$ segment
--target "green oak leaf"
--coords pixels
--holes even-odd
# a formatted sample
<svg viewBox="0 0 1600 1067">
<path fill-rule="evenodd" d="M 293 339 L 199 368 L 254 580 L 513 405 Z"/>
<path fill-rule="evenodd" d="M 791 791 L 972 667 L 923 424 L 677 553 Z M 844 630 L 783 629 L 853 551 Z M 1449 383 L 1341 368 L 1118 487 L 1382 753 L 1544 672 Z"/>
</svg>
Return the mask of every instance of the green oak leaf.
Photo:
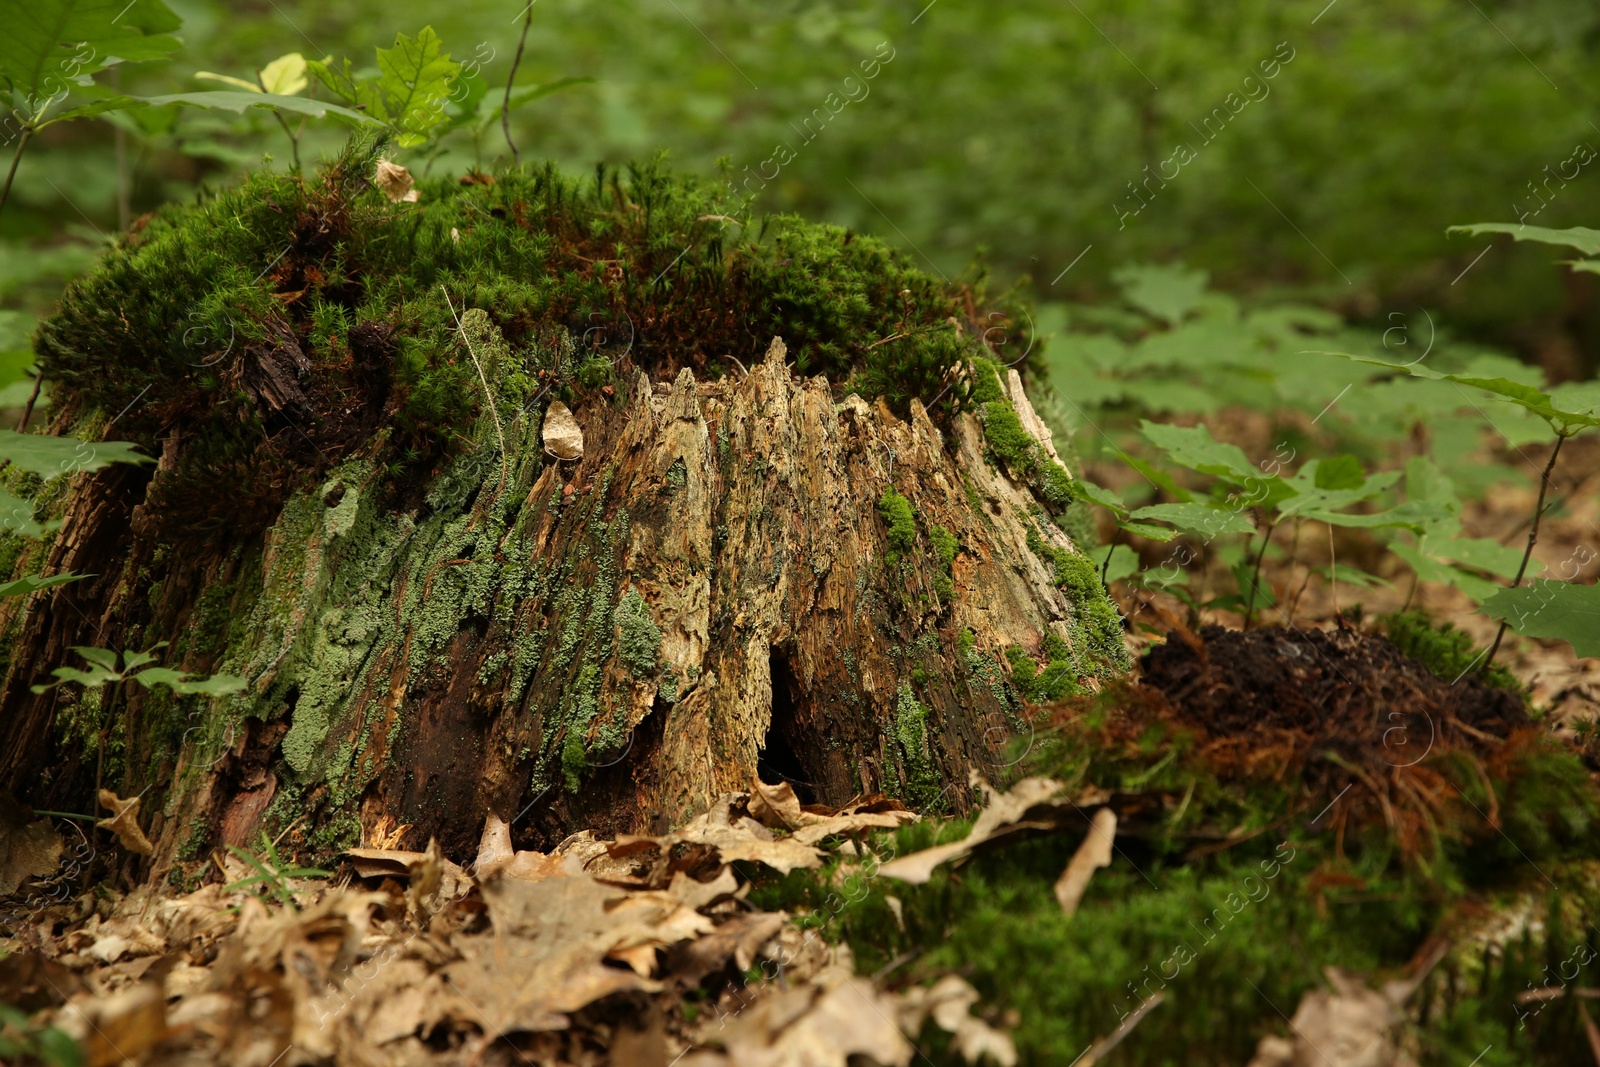
<svg viewBox="0 0 1600 1067">
<path fill-rule="evenodd" d="M 22 433 L 0 429 L 0 459 L 9 460 L 12 466 L 44 477 L 97 470 L 116 462 L 147 463 L 154 460 L 136 451 L 132 443 L 115 441 L 89 442 L 69 437 Z"/>
<path fill-rule="evenodd" d="M 1217 506 L 1198 501 L 1180 503 L 1164 503 L 1139 508 L 1130 514 L 1132 519 L 1151 519 L 1169 523 L 1183 531 L 1211 538 L 1222 534 L 1235 533 L 1254 534 L 1256 525 L 1238 509 Z"/>
<path fill-rule="evenodd" d="M 1503 589 L 1483 601 L 1481 608 L 1488 615 L 1505 620 L 1513 631 L 1528 637 L 1553 638 L 1567 642 L 1579 657 L 1600 657 L 1600 587 L 1593 585 L 1577 585 L 1563 581 L 1540 579 L 1519 587 Z"/>
<path fill-rule="evenodd" d="M 247 108 L 264 107 L 302 114 L 318 118 L 332 116 L 360 125 L 383 125 L 381 120 L 340 105 L 296 96 L 250 91 L 212 90 L 142 98 L 142 102 L 151 106 L 179 105 L 209 110 L 224 110 L 242 114 Z"/>
<path fill-rule="evenodd" d="M 90 576 L 90 575 L 66 573 L 45 577 L 35 574 L 26 575 L 6 583 L 0 585 L 0 597 L 21 596 L 37 591 L 77 581 Z"/>
<path fill-rule="evenodd" d="M 332 91 L 395 131 L 395 142 L 402 147 L 416 147 L 427 143 L 433 130 L 448 121 L 444 108 L 463 66 L 451 60 L 431 26 L 423 28 L 415 38 L 398 34 L 394 48 L 376 50 L 379 75 L 375 78 L 356 75 L 347 59 L 336 65 L 332 60 L 308 62 L 308 69 Z"/>
<path fill-rule="evenodd" d="M 11 92 L 13 106 L 35 122 L 52 101 L 59 99 L 73 87 L 88 85 L 93 74 L 118 63 L 161 59 L 181 45 L 171 34 L 182 22 L 161 0 L 29 0 L 6 0 L 0 10 L 0 82 Z"/>
<path fill-rule="evenodd" d="M 1588 256 L 1600 255 L 1600 230 L 1584 227 L 1576 227 L 1565 229 L 1523 225 L 1515 223 L 1481 223 L 1449 227 L 1448 232 L 1459 232 L 1472 235 L 1493 234 L 1510 234 L 1517 240 L 1571 247 Z"/>
</svg>

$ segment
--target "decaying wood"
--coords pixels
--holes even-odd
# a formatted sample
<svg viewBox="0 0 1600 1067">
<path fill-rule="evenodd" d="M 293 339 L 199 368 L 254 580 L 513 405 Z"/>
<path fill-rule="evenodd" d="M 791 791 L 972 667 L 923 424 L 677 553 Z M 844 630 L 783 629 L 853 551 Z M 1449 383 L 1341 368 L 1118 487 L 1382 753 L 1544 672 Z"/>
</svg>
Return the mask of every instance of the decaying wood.
<svg viewBox="0 0 1600 1067">
<path fill-rule="evenodd" d="M 894 793 L 919 806 L 965 807 L 969 768 L 990 766 L 1025 723 L 1003 656 L 1014 645 L 1041 659 L 1047 632 L 1071 644 L 1079 610 L 1028 540 L 1076 551 L 1028 491 L 988 460 L 978 419 L 961 414 L 943 432 L 914 401 L 908 419 L 852 394 L 839 399 L 824 379 L 794 377 L 779 340 L 747 375 L 703 382 L 685 368 L 669 383 L 630 369 L 614 392 L 576 405 L 582 458 L 547 456 L 537 406 L 499 395 L 505 457 L 486 413 L 420 505 L 397 502 L 379 467 L 383 432 L 289 499 L 263 535 L 212 554 L 168 551 L 126 522 L 144 483 L 103 472 L 74 486 L 51 564 L 105 576 L 32 598 L 0 704 L 8 720 L 3 783 L 41 798 L 75 788 L 83 769 L 49 759 L 49 728 L 73 696 L 27 691 L 74 644 L 174 640 L 172 666 L 239 675 L 249 687 L 236 697 L 155 702 L 142 692 L 125 693 L 136 729 L 121 795 L 157 785 L 146 801 L 158 868 L 298 818 L 326 844 L 366 845 L 382 828 L 410 824 L 403 848 L 437 837 L 448 855 L 471 857 L 487 814 L 506 821 L 522 845 L 548 845 L 577 824 L 611 832 L 664 831 L 761 773 L 793 780 L 803 799 L 839 804 L 858 794 Z M 879 502 L 891 487 L 911 503 L 923 541 L 891 567 Z M 941 525 L 961 544 L 948 573 L 924 537 Z M 474 343 L 498 392 L 505 372 L 491 340 Z M 167 757 L 150 737 L 158 717 L 181 741 Z M 467 312 L 467 328 L 492 331 L 481 312 Z M 1043 429 L 1025 403 L 1026 426 Z"/>
</svg>

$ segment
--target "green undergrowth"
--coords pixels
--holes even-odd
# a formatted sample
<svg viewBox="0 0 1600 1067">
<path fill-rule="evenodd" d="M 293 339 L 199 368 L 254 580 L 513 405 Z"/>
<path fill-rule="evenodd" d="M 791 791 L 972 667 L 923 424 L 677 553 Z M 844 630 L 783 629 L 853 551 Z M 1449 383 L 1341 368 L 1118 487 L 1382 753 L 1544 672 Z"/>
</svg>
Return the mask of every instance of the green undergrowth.
<svg viewBox="0 0 1600 1067">
<path fill-rule="evenodd" d="M 1387 616 L 1382 620 L 1383 632 L 1404 654 L 1423 663 L 1435 676 L 1453 683 L 1481 663 L 1487 651 L 1476 649 L 1470 636 L 1448 623 L 1434 624 L 1425 613 L 1410 611 Z M 1493 664 L 1481 672 L 1481 679 L 1488 685 L 1520 693 L 1527 688 L 1502 664 Z"/>
<path fill-rule="evenodd" d="M 165 493 L 200 510 L 224 478 L 233 497 L 254 498 L 282 489 L 285 468 L 311 464 L 361 444 L 379 420 L 393 427 L 393 473 L 427 472 L 482 401 L 479 368 L 452 341 L 459 313 L 484 308 L 507 344 L 526 395 L 537 389 L 567 399 L 609 385 L 626 362 L 662 377 L 686 365 L 705 376 L 760 359 L 774 336 L 782 336 L 799 373 L 827 375 L 839 388 L 884 397 L 902 413 L 916 396 L 948 412 L 965 404 L 969 386 L 951 382 L 952 367 L 986 350 L 981 331 L 959 325 L 989 303 L 979 291 L 926 274 L 876 238 L 790 216 L 726 216 L 714 190 L 651 164 L 569 178 L 550 165 L 422 181 L 419 203 L 390 203 L 369 181 L 378 148 L 355 144 L 317 176 L 257 172 L 238 185 L 144 217 L 86 278 L 72 284 L 35 339 L 44 374 L 57 388 L 55 402 L 121 414 L 117 430 L 159 452 L 159 435 L 184 425 L 186 446 Z"/>
<path fill-rule="evenodd" d="M 1340 825 L 1342 855 L 1362 877 L 1385 878 L 1390 871 L 1404 871 L 1443 892 L 1458 893 L 1492 881 L 1507 867 L 1581 860 L 1587 839 L 1600 824 L 1600 791 L 1575 750 L 1551 736 L 1531 732 L 1513 737 L 1488 754 L 1438 743 L 1397 787 L 1398 770 L 1382 762 L 1382 743 L 1376 733 L 1369 745 L 1380 765 L 1369 770 L 1353 762 L 1359 755 L 1347 742 L 1326 740 L 1296 749 L 1261 737 L 1247 738 L 1251 758 L 1240 762 L 1232 746 L 1211 744 L 1142 699 L 1133 687 L 1115 683 L 1100 694 L 1070 703 L 1057 725 L 1042 727 L 1027 740 L 1025 766 L 1063 781 L 1074 791 L 1093 786 L 1165 797 L 1149 832 L 1156 848 L 1176 854 L 1208 842 L 1285 834 L 1323 814 L 1334 816 L 1317 826 Z M 1353 782 L 1334 810 L 1328 808 L 1339 788 L 1312 789 L 1308 782 Z M 1438 792 L 1423 802 L 1422 789 Z"/>
<path fill-rule="evenodd" d="M 1412 1000 L 1425 1067 L 1477 1061 L 1485 1065 L 1563 1064 L 1583 1031 L 1573 1002 L 1553 1002 L 1534 1018 L 1511 1002 L 1529 984 L 1553 983 L 1559 962 L 1595 961 L 1600 898 L 1578 873 L 1548 866 L 1556 890 L 1525 863 L 1471 898 L 1445 894 L 1411 875 L 1347 876 L 1330 835 L 1296 831 L 1288 836 L 1264 836 L 1205 859 L 1189 862 L 1125 836 L 1111 867 L 1096 872 L 1077 914 L 1064 916 L 1051 890 L 1082 836 L 1064 832 L 1004 846 L 915 886 L 885 878 L 872 867 L 759 875 L 752 903 L 791 910 L 814 936 L 849 943 L 862 974 L 887 969 L 894 984 L 913 984 L 952 970 L 972 981 L 992 1022 L 1011 1018 L 1022 1063 L 1069 1063 L 1155 992 L 1166 998 L 1125 1039 L 1111 1062 L 1136 1066 L 1246 1063 L 1263 1034 L 1282 1034 L 1303 992 L 1323 984 L 1323 967 L 1343 966 L 1377 983 L 1397 976 L 1436 931 L 1490 902 L 1511 903 L 1526 886 L 1539 894 L 1534 926 L 1493 951 L 1471 945 L 1444 963 Z M 873 847 L 884 859 L 961 838 L 971 824 L 923 822 L 877 838 Z M 958 1062 L 931 1027 L 920 1044 L 933 1063 Z"/>
</svg>

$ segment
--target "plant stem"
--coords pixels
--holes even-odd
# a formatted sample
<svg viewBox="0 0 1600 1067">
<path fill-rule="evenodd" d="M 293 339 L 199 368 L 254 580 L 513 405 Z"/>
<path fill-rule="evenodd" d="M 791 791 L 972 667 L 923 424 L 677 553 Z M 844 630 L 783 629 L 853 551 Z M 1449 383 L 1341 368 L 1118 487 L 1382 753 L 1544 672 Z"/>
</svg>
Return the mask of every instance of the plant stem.
<svg viewBox="0 0 1600 1067">
<path fill-rule="evenodd" d="M 300 170 L 301 166 L 298 148 L 298 138 L 281 113 L 275 108 L 272 112 L 291 143 L 291 154 L 293 166 L 296 171 Z"/>
<path fill-rule="evenodd" d="M 3 187 L 0 187 L 0 211 L 2 211 L 8 198 L 10 189 L 24 150 L 33 133 L 32 125 L 24 127 L 22 135 L 14 152 L 13 158 L 5 179 Z"/>
<path fill-rule="evenodd" d="M 533 3 L 530 3 L 527 9 L 522 30 L 509 74 L 502 109 L 502 128 L 507 144 L 511 151 L 514 165 L 520 166 L 520 154 L 512 138 L 509 120 L 510 103 L 515 76 L 523 54 L 526 38 L 531 27 Z"/>
<path fill-rule="evenodd" d="M 1545 510 L 1545 499 L 1551 483 L 1551 474 L 1567 436 L 1558 433 L 1556 444 L 1541 475 L 1540 488 L 1524 553 L 1518 571 L 1509 588 L 1515 589 L 1519 586 L 1526 572 L 1538 535 L 1541 520 Z M 1486 672 L 1494 660 L 1508 625 L 1508 620 L 1503 619 L 1488 653 L 1478 673 Z"/>
<path fill-rule="evenodd" d="M 87 822 L 96 822 L 100 820 L 95 816 L 75 813 L 34 809 L 33 814 L 41 816 L 47 816 Z"/>
<path fill-rule="evenodd" d="M 1261 569 L 1265 554 L 1276 525 L 1276 521 L 1269 523 L 1264 533 L 1262 544 L 1256 556 L 1249 594 L 1247 598 L 1243 629 L 1248 630 L 1250 626 L 1256 599 L 1256 591 L 1259 585 Z"/>
<path fill-rule="evenodd" d="M 42 372 L 36 376 L 32 391 L 25 407 L 24 412 L 17 429 L 18 434 L 25 432 L 33 410 L 40 393 L 43 379 Z"/>
</svg>

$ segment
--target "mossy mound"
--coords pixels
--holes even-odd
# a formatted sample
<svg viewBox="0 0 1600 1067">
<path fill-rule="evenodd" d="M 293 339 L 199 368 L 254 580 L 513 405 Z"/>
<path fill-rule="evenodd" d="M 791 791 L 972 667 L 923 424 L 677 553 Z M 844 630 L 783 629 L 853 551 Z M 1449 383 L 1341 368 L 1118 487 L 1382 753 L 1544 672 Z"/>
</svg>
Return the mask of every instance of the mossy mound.
<svg viewBox="0 0 1600 1067">
<path fill-rule="evenodd" d="M 71 286 L 36 340 L 44 373 L 78 414 L 121 412 L 116 431 L 154 449 L 179 426 L 187 447 L 157 509 L 183 515 L 185 524 L 235 528 L 309 470 L 325 470 L 382 427 L 393 435 L 388 462 L 393 478 L 430 471 L 483 399 L 477 371 L 453 343 L 458 311 L 483 307 L 522 365 L 524 392 L 572 400 L 638 367 L 659 380 L 688 365 L 702 378 L 756 361 L 774 335 L 784 337 L 797 372 L 826 374 L 839 390 L 884 397 L 902 413 L 914 396 L 947 414 L 966 402 L 970 387 L 950 374 L 963 359 L 989 351 L 983 339 L 999 320 L 982 309 L 982 294 L 923 273 L 877 239 L 791 217 L 725 216 L 712 189 L 650 165 L 575 180 L 548 166 L 422 182 L 420 203 L 392 202 L 371 183 L 375 151 L 354 147 L 315 178 L 260 172 L 231 189 L 144 218 L 89 276 Z M 566 358 L 540 357 L 553 337 L 571 338 Z"/>
</svg>

